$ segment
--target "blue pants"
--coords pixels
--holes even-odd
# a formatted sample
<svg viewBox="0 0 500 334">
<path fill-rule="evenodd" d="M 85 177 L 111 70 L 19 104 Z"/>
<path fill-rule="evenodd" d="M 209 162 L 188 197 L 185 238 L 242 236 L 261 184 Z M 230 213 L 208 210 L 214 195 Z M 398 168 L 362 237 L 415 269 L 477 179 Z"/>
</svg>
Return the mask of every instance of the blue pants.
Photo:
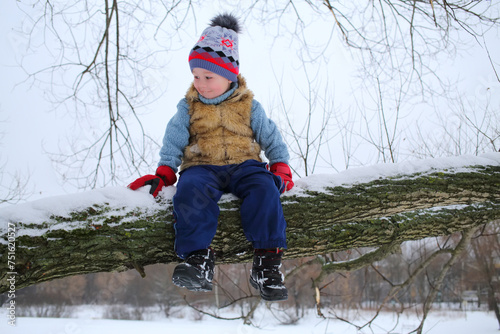
<svg viewBox="0 0 500 334">
<path fill-rule="evenodd" d="M 242 225 L 246 238 L 252 243 L 254 248 L 272 248 L 281 247 L 286 248 L 286 224 L 283 214 L 278 187 L 280 179 L 265 168 L 266 164 L 253 160 L 248 160 L 240 164 L 221 166 L 207 165 L 193 166 L 181 172 L 173 202 L 176 238 L 175 243 L 175 250 L 178 256 L 184 259 L 193 251 L 209 247 L 216 232 L 218 224 L 219 208 L 217 204 L 223 193 L 232 193 L 242 200 L 240 211 Z"/>
</svg>

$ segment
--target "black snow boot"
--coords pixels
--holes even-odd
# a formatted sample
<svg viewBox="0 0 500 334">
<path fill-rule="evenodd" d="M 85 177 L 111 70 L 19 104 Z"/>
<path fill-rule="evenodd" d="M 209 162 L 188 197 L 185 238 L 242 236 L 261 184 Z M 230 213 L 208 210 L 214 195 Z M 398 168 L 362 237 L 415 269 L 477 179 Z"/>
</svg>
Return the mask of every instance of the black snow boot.
<svg viewBox="0 0 500 334">
<path fill-rule="evenodd" d="M 281 264 L 281 260 L 283 253 L 281 250 L 277 249 L 268 250 L 264 249 L 255 249 L 252 269 L 250 277 L 250 284 L 255 288 L 259 290 L 262 298 L 267 301 L 282 301 L 288 299 L 288 292 L 283 283 L 284 278 L 280 270 Z"/>
<path fill-rule="evenodd" d="M 175 267 L 172 279 L 173 283 L 177 286 L 186 288 L 191 291 L 212 291 L 212 281 L 214 273 L 214 253 L 212 248 L 195 251 L 189 254 L 184 263 L 179 264 Z"/>
</svg>

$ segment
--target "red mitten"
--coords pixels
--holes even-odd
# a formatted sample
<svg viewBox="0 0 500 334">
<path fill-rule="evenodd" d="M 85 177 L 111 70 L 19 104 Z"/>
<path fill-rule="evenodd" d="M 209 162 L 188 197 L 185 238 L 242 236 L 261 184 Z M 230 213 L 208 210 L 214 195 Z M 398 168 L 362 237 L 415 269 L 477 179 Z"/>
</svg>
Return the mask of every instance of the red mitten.
<svg viewBox="0 0 500 334">
<path fill-rule="evenodd" d="M 177 178 L 175 172 L 170 167 L 163 165 L 164 166 L 159 166 L 156 171 L 156 175 L 162 178 L 165 184 L 165 186 L 170 186 L 174 184 L 177 180 Z"/>
<path fill-rule="evenodd" d="M 292 189 L 294 185 L 294 183 L 292 180 L 292 175 L 290 167 L 286 164 L 281 162 L 279 162 L 272 165 L 271 164 L 270 170 L 272 173 L 280 177 L 282 181 L 282 184 L 280 188 L 280 193 L 283 193 Z"/>
<path fill-rule="evenodd" d="M 159 166 L 156 171 L 156 175 L 146 175 L 139 178 L 127 186 L 132 190 L 136 190 L 141 187 L 148 185 L 151 185 L 150 194 L 156 197 L 163 187 L 172 185 L 176 182 L 177 178 L 175 174 L 171 168 L 167 166 Z"/>
</svg>

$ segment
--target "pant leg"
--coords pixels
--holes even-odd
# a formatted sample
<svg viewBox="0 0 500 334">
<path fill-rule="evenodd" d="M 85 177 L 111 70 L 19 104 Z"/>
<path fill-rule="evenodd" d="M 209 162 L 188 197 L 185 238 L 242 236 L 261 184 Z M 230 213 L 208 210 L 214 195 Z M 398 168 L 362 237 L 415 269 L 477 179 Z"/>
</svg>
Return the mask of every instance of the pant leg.
<svg viewBox="0 0 500 334">
<path fill-rule="evenodd" d="M 193 251 L 209 247 L 216 232 L 218 223 L 219 209 L 217 203 L 223 193 L 219 184 L 217 175 L 209 166 L 193 166 L 182 172 L 178 180 L 176 193 L 173 198 L 173 203 L 175 235 L 175 250 L 178 256 L 184 259 Z"/>
<path fill-rule="evenodd" d="M 279 192 L 277 186 L 280 182 L 275 175 L 270 172 L 265 168 L 265 164 L 253 160 L 249 160 L 235 167 L 232 174 L 230 187 L 230 191 L 243 200 L 240 208 L 242 225 L 247 239 L 252 242 L 254 248 L 270 248 L 281 247 L 286 248 L 286 222 L 284 218 Z"/>
</svg>

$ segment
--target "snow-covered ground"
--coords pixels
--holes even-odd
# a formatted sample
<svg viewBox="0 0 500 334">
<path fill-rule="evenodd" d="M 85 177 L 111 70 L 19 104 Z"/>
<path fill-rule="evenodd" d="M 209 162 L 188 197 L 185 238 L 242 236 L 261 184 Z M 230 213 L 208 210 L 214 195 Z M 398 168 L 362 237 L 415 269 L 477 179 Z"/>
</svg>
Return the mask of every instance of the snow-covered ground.
<svg viewBox="0 0 500 334">
<path fill-rule="evenodd" d="M 129 334 L 181 333 L 186 334 L 246 334 L 269 333 L 304 334 L 354 334 L 373 333 L 378 334 L 387 333 L 396 334 L 409 333 L 419 326 L 420 320 L 416 315 L 403 315 L 398 318 L 392 313 L 384 313 L 379 316 L 372 326 L 360 329 L 339 320 L 327 320 L 320 318 L 312 311 L 294 325 L 282 325 L 275 317 L 280 314 L 278 310 L 270 310 L 262 305 L 253 319 L 254 325 L 244 325 L 242 320 L 221 320 L 206 316 L 199 320 L 192 309 L 185 309 L 185 315 L 160 319 L 139 321 L 102 319 L 92 316 L 95 311 L 92 306 L 87 306 L 74 318 L 43 318 L 23 317 L 17 318 L 15 328 L 7 324 L 6 309 L 1 309 L 0 333 L 45 334 L 106 334 L 110 333 Z M 427 318 L 423 333 L 434 334 L 488 334 L 498 333 L 498 324 L 493 313 L 474 311 L 435 311 Z M 368 311 L 349 315 L 356 317 L 348 319 L 360 324 L 366 322 L 373 314 Z M 223 314 L 229 317 L 240 314 Z"/>
</svg>

